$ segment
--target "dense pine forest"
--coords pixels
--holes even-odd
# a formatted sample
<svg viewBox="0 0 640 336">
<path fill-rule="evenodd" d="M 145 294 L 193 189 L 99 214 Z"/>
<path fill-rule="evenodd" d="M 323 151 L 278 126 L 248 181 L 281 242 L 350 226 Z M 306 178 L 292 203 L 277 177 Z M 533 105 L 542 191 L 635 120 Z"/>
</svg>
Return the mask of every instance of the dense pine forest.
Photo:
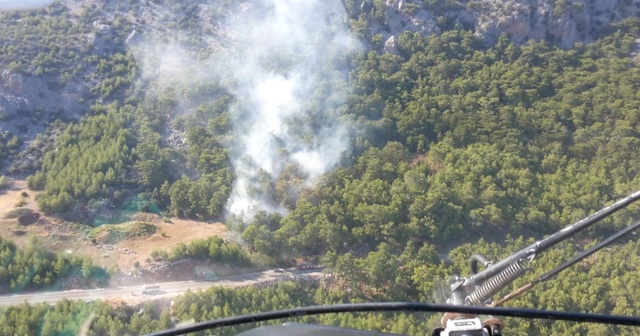
<svg viewBox="0 0 640 336">
<path fill-rule="evenodd" d="M 60 279 L 69 274 L 75 272 L 79 273 L 90 282 L 100 283 L 106 281 L 108 277 L 104 269 L 94 266 L 91 260 L 77 255 L 70 257 L 64 255 L 47 252 L 44 247 L 34 237 L 25 250 L 19 249 L 11 242 L 0 236 L 0 293 L 5 294 L 11 292 L 16 292 L 35 289 L 42 287 L 55 288 Z"/>
<path fill-rule="evenodd" d="M 74 16 L 60 2 L 44 10 L 0 14 L 1 67 L 11 73 L 39 80 L 50 90 L 70 93 L 77 101 L 77 114 L 42 109 L 0 117 L 17 128 L 0 134 L 0 163 L 6 176 L 26 179 L 29 189 L 42 191 L 37 200 L 42 212 L 92 227 L 107 210 L 116 211 L 134 199 L 138 211 L 193 219 L 222 220 L 237 233 L 243 248 L 212 238 L 179 245 L 172 251 L 155 251 L 156 259 L 205 258 L 241 265 L 251 264 L 249 253 L 275 262 L 303 257 L 319 257 L 333 276 L 311 283 L 282 283 L 266 288 L 214 289 L 179 296 L 171 308 L 150 302 L 142 309 L 126 306 L 66 301 L 53 305 L 25 305 L 0 309 L 0 334 L 69 335 L 87 327 L 87 335 L 134 335 L 168 328 L 181 323 L 312 304 L 395 300 L 434 302 L 433 282 L 455 274 L 467 275 L 468 257 L 479 252 L 497 260 L 602 208 L 640 187 L 640 105 L 639 20 L 627 20 L 605 29 L 595 42 L 563 49 L 548 41 L 514 44 L 505 34 L 490 48 L 470 31 L 449 27 L 439 35 L 422 36 L 407 31 L 397 38 L 397 53 L 384 52 L 379 36 L 368 34 L 366 28 L 376 17 L 376 5 L 369 15 L 351 15 L 350 28 L 367 48 L 341 58 L 340 65 L 349 73 L 345 81 L 333 77 L 315 91 L 307 108 L 309 124 L 322 124 L 324 109 L 331 109 L 349 128 L 349 146 L 337 167 L 310 185 L 301 169 L 293 164 L 285 166 L 274 180 L 266 172 L 255 179 L 253 193 L 269 200 L 277 212 L 260 211 L 249 218 L 230 214 L 225 210 L 236 180 L 229 142 L 234 138 L 232 106 L 240 99 L 218 82 L 196 78 L 186 87 L 179 81 L 164 83 L 141 75 L 143 65 L 128 47 L 127 29 L 133 19 L 119 13 L 106 20 L 95 5 Z M 512 306 L 637 316 L 640 244 L 628 240 L 590 258 L 508 305 Z M 43 252 L 36 240 L 24 251 L 0 236 L 0 293 L 39 289 L 75 271 L 98 283 L 107 273 L 86 259 Z M 426 333 L 438 323 L 440 316 L 421 314 L 342 314 L 303 318 L 297 321 L 416 335 Z M 601 237 L 640 219 L 640 207 L 632 206 L 536 260 L 529 280 L 595 243 Z M 630 333 L 636 330 L 616 326 L 508 319 L 508 334 L 596 335 Z M 96 20 L 110 23 L 110 34 L 96 35 L 92 44 L 73 43 L 96 28 Z M 149 37 L 175 29 L 190 30 L 197 25 L 186 17 L 160 31 L 141 33 Z M 192 36 L 179 41 L 201 55 L 212 51 Z M 331 107 L 330 86 L 347 89 L 344 103 Z M 187 14 L 197 6 L 190 2 L 176 2 L 173 8 Z M 183 136 L 178 145 L 166 135 L 172 132 Z M 231 335 L 242 330 L 229 328 L 220 333 Z"/>
</svg>

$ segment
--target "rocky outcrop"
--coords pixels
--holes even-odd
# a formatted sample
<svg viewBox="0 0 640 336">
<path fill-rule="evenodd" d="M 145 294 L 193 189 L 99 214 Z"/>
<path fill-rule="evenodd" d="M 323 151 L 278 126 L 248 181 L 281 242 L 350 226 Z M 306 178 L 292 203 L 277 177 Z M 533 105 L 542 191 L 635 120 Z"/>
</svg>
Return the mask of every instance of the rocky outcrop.
<svg viewBox="0 0 640 336">
<path fill-rule="evenodd" d="M 111 27 L 108 25 L 99 21 L 95 21 L 92 23 L 93 27 L 93 31 L 89 35 L 87 40 L 88 44 L 93 45 L 93 50 L 97 55 L 101 55 L 105 53 L 110 47 L 111 37 Z"/>
<path fill-rule="evenodd" d="M 398 49 L 397 49 L 395 37 L 392 34 L 392 36 L 388 38 L 384 45 L 384 50 L 386 53 L 397 54 L 398 54 Z"/>
<path fill-rule="evenodd" d="M 79 88 L 77 84 L 71 83 L 60 89 L 55 89 L 50 88 L 47 82 L 39 77 L 25 76 L 21 74 L 13 73 L 8 70 L 0 71 L 0 120 L 4 120 L 9 119 L 14 116 L 21 116 L 30 115 L 33 111 L 40 110 L 47 113 L 52 112 L 63 112 L 66 117 L 73 118 L 79 117 L 79 112 L 82 106 L 78 101 L 78 99 L 86 88 Z"/>
<path fill-rule="evenodd" d="M 560 0 L 496 1 L 485 1 L 473 0 L 458 18 L 462 23 L 471 24 L 475 29 L 475 33 L 485 39 L 487 46 L 495 43 L 500 35 L 506 33 L 515 43 L 523 43 L 529 40 L 540 40 L 547 39 L 567 49 L 577 42 L 593 42 L 593 34 L 607 24 L 613 22 L 610 9 L 601 11 L 599 6 L 595 6 L 599 2 L 608 2 L 601 0 L 576 0 L 564 2 Z M 629 16 L 620 12 L 618 19 Z"/>
<path fill-rule="evenodd" d="M 388 18 L 386 22 L 386 25 L 391 32 L 396 32 L 409 31 L 419 33 L 423 35 L 440 34 L 441 30 L 438 25 L 435 16 L 430 12 L 421 6 L 417 6 L 414 2 L 405 0 L 387 0 L 386 4 L 388 7 L 387 14 Z"/>
<path fill-rule="evenodd" d="M 15 94 L 19 94 L 23 92 L 25 87 L 25 80 L 23 75 L 17 73 L 13 73 L 9 70 L 4 70 L 0 76 L 1 81 L 2 85 L 8 93 Z"/>
<path fill-rule="evenodd" d="M 386 0 L 383 19 L 379 17 L 372 19 L 371 33 L 382 35 L 385 45 L 385 51 L 393 52 L 391 35 L 396 38 L 405 31 L 417 32 L 423 35 L 438 34 L 444 29 L 455 27 L 471 29 L 489 45 L 495 44 L 501 34 L 506 33 L 514 43 L 524 43 L 529 40 L 541 40 L 546 39 L 564 48 L 569 48 L 576 43 L 590 43 L 601 29 L 612 23 L 640 14 L 640 0 L 477 0 L 459 1 L 454 5 L 447 7 L 433 5 L 429 6 L 424 1 L 410 0 Z M 361 13 L 373 13 L 380 10 L 369 0 L 356 0 L 355 8 L 359 9 Z"/>
<path fill-rule="evenodd" d="M 86 95 L 87 87 L 77 82 L 71 82 L 63 86 L 57 86 L 44 78 L 37 76 L 15 73 L 8 69 L 0 70 L 0 133 L 7 134 L 3 137 L 9 139 L 17 134 L 23 145 L 18 156 L 6 161 L 0 167 L 2 174 L 9 172 L 13 174 L 23 169 L 31 173 L 31 168 L 35 166 L 42 156 L 42 152 L 35 147 L 30 147 L 31 142 L 47 127 L 47 122 L 55 118 L 67 120 L 78 119 L 86 108 L 80 100 L 82 96 Z"/>
<path fill-rule="evenodd" d="M 7 120 L 11 119 L 18 115 L 25 114 L 28 110 L 28 106 L 27 102 L 24 98 L 15 96 L 10 94 L 4 94 L 0 93 L 0 121 Z"/>
</svg>

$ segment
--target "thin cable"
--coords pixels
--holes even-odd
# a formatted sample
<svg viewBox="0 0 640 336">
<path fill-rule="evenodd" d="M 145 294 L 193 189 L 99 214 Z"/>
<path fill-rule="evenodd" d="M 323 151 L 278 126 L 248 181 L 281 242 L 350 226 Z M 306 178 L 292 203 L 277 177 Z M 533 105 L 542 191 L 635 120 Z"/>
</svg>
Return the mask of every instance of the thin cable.
<svg viewBox="0 0 640 336">
<path fill-rule="evenodd" d="M 555 269 L 540 277 L 540 281 L 545 281 L 550 278 L 554 276 L 566 268 L 571 266 L 581 260 L 587 257 L 603 248 L 626 235 L 632 231 L 640 227 L 640 219 L 633 224 L 609 237 L 590 249 L 581 253 L 570 260 L 563 263 Z"/>
<path fill-rule="evenodd" d="M 523 259 L 535 254 L 539 254 L 571 236 L 583 230 L 634 202 L 640 200 L 640 191 L 637 191 L 632 194 L 618 201 L 567 227 L 525 248 L 490 266 L 466 279 L 465 284 L 480 284 L 497 274 L 517 260 Z"/>
<path fill-rule="evenodd" d="M 388 302 L 384 303 L 369 303 L 326 305 L 305 307 L 239 316 L 208 321 L 174 329 L 166 330 L 151 334 L 148 336 L 171 336 L 229 326 L 287 318 L 292 318 L 310 315 L 315 315 L 331 313 L 358 312 L 405 311 L 422 312 L 445 312 L 517 317 L 544 319 L 611 324 L 634 326 L 640 326 L 640 317 L 635 317 L 586 313 L 566 312 L 529 309 L 467 306 L 457 305 L 402 302 Z"/>
<path fill-rule="evenodd" d="M 517 289 L 491 305 L 492 306 L 498 307 L 510 300 L 528 291 L 541 282 L 543 282 L 556 275 L 562 271 L 610 244 L 626 235 L 632 231 L 640 227 L 640 220 L 609 237 L 590 249 L 581 253 L 541 276 L 535 280 Z"/>
</svg>

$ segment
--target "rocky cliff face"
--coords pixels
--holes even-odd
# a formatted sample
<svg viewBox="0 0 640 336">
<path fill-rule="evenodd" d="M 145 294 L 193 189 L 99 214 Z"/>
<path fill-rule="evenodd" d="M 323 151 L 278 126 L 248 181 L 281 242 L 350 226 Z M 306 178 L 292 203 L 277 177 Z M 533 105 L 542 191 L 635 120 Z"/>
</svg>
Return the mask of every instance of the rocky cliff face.
<svg viewBox="0 0 640 336">
<path fill-rule="evenodd" d="M 476 0 L 446 1 L 428 0 L 424 1 L 414 0 L 387 0 L 383 3 L 378 1 L 357 0 L 353 7 L 358 15 L 377 12 L 377 20 L 371 25 L 373 34 L 381 34 L 386 42 L 386 50 L 392 51 L 393 42 L 403 31 L 407 30 L 426 35 L 437 34 L 447 26 L 471 29 L 489 45 L 494 44 L 502 33 L 506 33 L 514 43 L 523 43 L 529 40 L 541 40 L 546 39 L 564 48 L 569 48 L 578 42 L 585 43 L 591 42 L 600 30 L 610 24 L 640 14 L 640 0 Z M 383 18 L 379 14 L 380 10 L 384 12 Z"/>
<path fill-rule="evenodd" d="M 0 75 L 0 120 L 7 121 L 17 117 L 26 117 L 31 116 L 32 111 L 41 110 L 48 114 L 59 111 L 72 118 L 76 118 L 80 115 L 79 111 L 83 106 L 78 102 L 78 98 L 81 97 L 81 88 L 76 87 L 73 83 L 65 86 L 60 89 L 53 89 L 44 81 L 36 76 L 27 76 L 17 73 L 13 73 L 9 70 L 3 70 Z"/>
</svg>

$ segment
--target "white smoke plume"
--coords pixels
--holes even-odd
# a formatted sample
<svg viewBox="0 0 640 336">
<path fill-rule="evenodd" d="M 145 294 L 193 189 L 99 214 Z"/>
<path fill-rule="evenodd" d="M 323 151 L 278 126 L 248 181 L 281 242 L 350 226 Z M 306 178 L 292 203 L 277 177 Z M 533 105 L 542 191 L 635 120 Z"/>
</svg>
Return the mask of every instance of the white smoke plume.
<svg viewBox="0 0 640 336">
<path fill-rule="evenodd" d="M 345 7 L 341 0 L 256 0 L 232 3 L 225 19 L 204 19 L 215 26 L 214 50 L 209 57 L 196 56 L 194 52 L 177 43 L 166 42 L 161 38 L 136 46 L 138 60 L 142 66 L 143 78 L 152 81 L 159 87 L 188 88 L 199 82 L 208 82 L 223 86 L 235 100 L 231 108 L 233 135 L 227 144 L 231 149 L 231 159 L 236 179 L 227 206 L 228 213 L 249 220 L 257 211 L 287 212 L 263 187 L 265 180 L 274 185 L 283 171 L 294 166 L 303 186 L 311 186 L 319 177 L 335 167 L 349 148 L 349 124 L 341 118 L 343 105 L 348 92 L 347 79 L 351 56 L 360 48 L 358 41 L 352 37 L 346 23 Z M 217 4 L 213 1 L 208 5 L 200 5 L 200 16 L 204 17 Z M 193 102 L 178 101 L 179 106 L 193 106 Z"/>
<path fill-rule="evenodd" d="M 235 139 L 232 159 L 236 180 L 227 209 L 233 214 L 248 218 L 257 211 L 284 211 L 266 195 L 254 192 L 260 182 L 260 172 L 268 174 L 274 184 L 284 167 L 295 162 L 307 185 L 312 184 L 316 178 L 335 167 L 348 147 L 348 133 L 336 110 L 344 102 L 345 88 L 335 83 L 345 83 L 347 72 L 334 69 L 340 58 L 356 51 L 357 44 L 344 23 L 345 17 L 344 6 L 340 0 L 264 0 L 258 4 L 244 7 L 247 13 L 236 17 L 229 25 L 236 38 L 228 56 L 231 62 L 225 62 L 226 69 L 235 81 L 235 85 L 229 88 L 236 98 L 235 113 Z"/>
</svg>

